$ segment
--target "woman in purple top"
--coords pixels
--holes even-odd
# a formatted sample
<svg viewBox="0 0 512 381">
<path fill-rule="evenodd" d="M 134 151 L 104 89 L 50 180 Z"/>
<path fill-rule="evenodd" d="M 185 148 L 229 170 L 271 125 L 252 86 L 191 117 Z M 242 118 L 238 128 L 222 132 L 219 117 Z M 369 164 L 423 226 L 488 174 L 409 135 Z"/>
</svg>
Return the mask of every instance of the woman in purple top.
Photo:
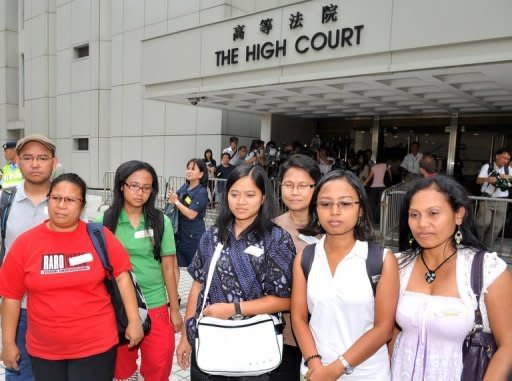
<svg viewBox="0 0 512 381">
<path fill-rule="evenodd" d="M 204 296 L 204 289 L 211 259 L 218 243 L 223 243 L 223 248 L 216 266 L 208 297 L 207 305 L 202 315 L 227 319 L 238 313 L 247 316 L 266 313 L 274 313 L 289 310 L 290 306 L 291 280 L 292 264 L 295 253 L 293 241 L 289 234 L 271 221 L 274 216 L 274 204 L 271 187 L 264 170 L 258 166 L 253 167 L 244 165 L 235 168 L 227 180 L 223 203 L 228 208 L 223 208 L 214 227 L 206 231 L 201 240 L 196 254 L 188 270 L 194 280 L 190 292 L 185 316 L 186 326 L 182 331 L 181 341 L 177 349 L 178 364 L 183 368 L 191 367 L 191 381 L 222 380 L 226 377 L 212 376 L 201 372 L 197 366 L 191 344 L 197 336 L 196 323 Z M 269 374 L 250 378 L 252 380 L 269 380 Z"/>
</svg>

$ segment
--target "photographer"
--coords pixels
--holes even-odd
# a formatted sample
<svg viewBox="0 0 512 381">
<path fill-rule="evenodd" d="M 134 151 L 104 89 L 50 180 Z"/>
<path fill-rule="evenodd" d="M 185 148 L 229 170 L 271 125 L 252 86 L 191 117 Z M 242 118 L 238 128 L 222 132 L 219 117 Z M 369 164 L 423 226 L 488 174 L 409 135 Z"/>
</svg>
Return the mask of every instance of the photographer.
<svg viewBox="0 0 512 381">
<path fill-rule="evenodd" d="M 494 162 L 483 165 L 475 182 L 481 186 L 482 195 L 496 200 L 481 201 L 479 205 L 476 221 L 476 226 L 478 237 L 487 247 L 491 248 L 504 225 L 506 217 L 507 208 L 507 204 L 496 199 L 503 199 L 509 197 L 510 180 L 510 171 L 509 164 L 511 157 L 509 149 L 501 148 L 496 151 Z"/>
</svg>

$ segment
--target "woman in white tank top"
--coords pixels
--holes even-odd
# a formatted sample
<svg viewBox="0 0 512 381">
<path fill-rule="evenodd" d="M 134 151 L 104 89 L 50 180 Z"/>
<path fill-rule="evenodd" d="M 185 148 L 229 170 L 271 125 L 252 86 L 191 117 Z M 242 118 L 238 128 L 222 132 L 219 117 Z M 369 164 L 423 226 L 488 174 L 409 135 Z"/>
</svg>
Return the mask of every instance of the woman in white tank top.
<svg viewBox="0 0 512 381">
<path fill-rule="evenodd" d="M 381 275 L 374 298 L 372 287 L 366 269 L 366 261 L 368 254 L 368 241 L 373 236 L 365 191 L 359 179 L 349 171 L 335 170 L 324 176 L 315 189 L 310 206 L 310 223 L 302 232 L 309 235 L 326 233 L 317 245 L 307 280 L 301 264 L 302 253 L 298 254 L 294 263 L 292 295 L 292 317 L 293 329 L 304 358 L 302 371 L 307 380 L 323 381 L 347 379 L 354 380 L 390 380 L 389 358 L 386 346 L 393 329 L 399 289 L 398 266 L 395 257 L 387 250 L 382 250 L 383 263 Z M 311 316 L 308 324 L 308 312 Z"/>
</svg>

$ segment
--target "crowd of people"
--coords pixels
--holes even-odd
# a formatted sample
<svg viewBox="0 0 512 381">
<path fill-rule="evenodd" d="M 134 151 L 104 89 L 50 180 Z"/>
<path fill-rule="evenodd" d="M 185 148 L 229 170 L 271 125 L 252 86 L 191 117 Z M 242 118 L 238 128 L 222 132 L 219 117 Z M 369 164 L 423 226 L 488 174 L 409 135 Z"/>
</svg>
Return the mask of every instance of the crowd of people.
<svg viewBox="0 0 512 381">
<path fill-rule="evenodd" d="M 78 175 L 67 172 L 50 181 L 56 162 L 55 144 L 45 136 L 30 135 L 17 142 L 15 149 L 23 181 L 7 189 L 11 201 L 1 209 L 2 235 L 6 255 L 0 270 L 0 294 L 2 298 L 2 360 L 7 372 L 6 380 L 75 381 L 137 380 L 139 371 L 146 381 L 169 380 L 174 353 L 181 368 L 189 368 L 191 380 L 306 380 L 361 380 L 460 380 L 464 371 L 463 342 L 479 326 L 494 337 L 496 349 L 485 372 L 485 380 L 506 380 L 512 368 L 512 275 L 505 262 L 476 235 L 472 205 L 464 188 L 451 177 L 438 175 L 432 156 L 418 156 L 418 145 L 411 150 L 412 157 L 403 162 L 404 170 L 414 174 L 401 207 L 398 254 L 377 244 L 374 233 L 374 200 L 390 179 L 390 167 L 378 157 L 375 164 L 364 151 L 350 169 L 338 169 L 321 146 L 316 157 L 289 152 L 279 160 L 280 192 L 287 211 L 278 216 L 262 141 L 256 141 L 248 151 L 233 137 L 218 166 L 208 149 L 203 159 L 193 157 L 185 164 L 186 180 L 181 188 L 170 191 L 166 198 L 179 214 L 175 232 L 170 219 L 154 206 L 160 184 L 151 164 L 132 159 L 116 169 L 112 204 L 97 221 L 102 223 L 106 249 L 128 322 L 120 338 L 112 302 L 104 282 L 108 275 L 85 222 L 86 184 Z M 257 376 L 226 377 L 209 373 L 199 367 L 196 356 L 198 321 L 202 316 L 223 319 L 248 317 L 261 314 L 282 315 L 284 344 L 280 366 Z M 483 168 L 478 178 L 487 193 L 505 177 L 511 153 L 499 150 L 492 169 Z M 185 316 L 180 316 L 179 267 L 187 269 L 193 280 L 186 304 Z M 138 280 L 151 320 L 151 329 L 144 333 L 131 273 Z M 211 192 L 222 206 L 214 225 L 206 229 L 204 219 Z M 481 260 L 482 288 L 476 292 L 472 286 L 475 258 Z M 225 178 L 221 188 L 210 189 L 213 177 Z M 214 274 L 209 278 L 210 265 L 215 255 Z M 174 333 L 181 332 L 181 341 L 175 346 Z"/>
</svg>

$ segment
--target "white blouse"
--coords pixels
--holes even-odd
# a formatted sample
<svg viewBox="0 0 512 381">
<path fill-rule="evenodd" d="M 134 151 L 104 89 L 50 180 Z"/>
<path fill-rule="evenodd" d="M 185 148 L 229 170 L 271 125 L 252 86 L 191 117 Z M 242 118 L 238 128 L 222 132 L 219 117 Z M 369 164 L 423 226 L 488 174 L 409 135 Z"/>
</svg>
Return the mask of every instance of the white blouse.
<svg viewBox="0 0 512 381">
<path fill-rule="evenodd" d="M 315 246 L 315 254 L 307 283 L 307 303 L 311 318 L 309 324 L 315 343 L 318 352 L 321 356 L 322 363 L 326 365 L 334 361 L 351 347 L 355 341 L 374 326 L 374 297 L 371 285 L 366 270 L 366 260 L 368 253 L 368 242 L 357 241 L 348 255 L 337 265 L 334 276 L 331 273 L 324 248 L 325 236 Z M 352 380 L 390 380 L 390 373 L 389 358 L 386 345 L 383 345 L 376 353 L 355 368 L 353 373 L 345 378 Z M 308 369 L 303 365 L 302 370 L 304 374 Z M 384 249 L 383 258 L 388 251 Z"/>
<path fill-rule="evenodd" d="M 470 307 L 474 311 L 476 308 L 476 297 L 473 292 L 471 286 L 471 270 L 473 257 L 476 253 L 473 249 L 467 248 L 459 248 L 457 253 L 456 272 L 457 287 L 460 297 L 466 306 Z M 489 286 L 506 270 L 507 266 L 506 262 L 498 256 L 497 252 L 486 252 L 483 263 L 483 292 L 480 299 L 480 308 L 485 332 L 490 332 L 490 329 L 484 295 L 486 294 Z M 400 290 L 401 294 L 405 291 L 411 275 L 415 260 L 413 260 L 400 270 Z M 401 253 L 396 253 L 397 258 L 400 262 Z"/>
</svg>

